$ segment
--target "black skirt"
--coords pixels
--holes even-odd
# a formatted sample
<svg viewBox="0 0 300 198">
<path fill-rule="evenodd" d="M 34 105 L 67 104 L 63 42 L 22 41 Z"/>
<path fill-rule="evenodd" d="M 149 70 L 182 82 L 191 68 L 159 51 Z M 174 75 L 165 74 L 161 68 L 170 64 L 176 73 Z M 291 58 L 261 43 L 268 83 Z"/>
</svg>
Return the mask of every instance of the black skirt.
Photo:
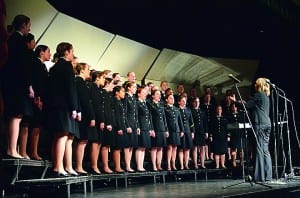
<svg viewBox="0 0 300 198">
<path fill-rule="evenodd" d="M 167 145 L 180 145 L 180 133 L 178 132 L 170 132 L 169 130 L 169 137 L 167 139 Z"/>
<path fill-rule="evenodd" d="M 166 135 L 165 137 L 165 132 L 155 132 L 155 137 L 153 137 L 155 138 L 151 137 L 151 146 L 154 147 L 165 147 L 167 146 Z"/>
<path fill-rule="evenodd" d="M 102 144 L 103 142 L 104 131 L 102 130 L 100 130 L 99 125 L 98 123 L 98 125 L 96 124 L 98 126 L 94 127 L 96 128 L 95 130 L 91 130 L 88 132 L 88 136 L 87 137 L 90 142 L 96 142 Z"/>
<path fill-rule="evenodd" d="M 193 145 L 191 134 L 192 133 L 184 133 L 184 136 L 180 138 L 180 142 L 179 149 L 192 149 Z"/>
<path fill-rule="evenodd" d="M 139 136 L 138 134 L 138 147 L 149 148 L 151 148 L 151 141 L 149 131 L 141 131 Z"/>
<path fill-rule="evenodd" d="M 54 133 L 68 132 L 78 138 L 79 136 L 79 129 L 78 122 L 73 119 L 72 120 L 71 114 L 70 112 L 64 111 L 60 109 L 52 108 L 51 110 L 50 108 L 47 117 L 47 128 Z"/>
<path fill-rule="evenodd" d="M 203 146 L 207 145 L 207 143 L 205 137 L 205 133 L 194 133 L 193 146 Z"/>
<path fill-rule="evenodd" d="M 138 144 L 138 138 L 137 131 L 138 130 L 134 129 L 133 128 L 132 133 L 129 133 L 125 132 L 124 135 L 125 140 L 124 147 L 127 148 L 125 147 L 130 147 L 137 148 Z"/>
</svg>

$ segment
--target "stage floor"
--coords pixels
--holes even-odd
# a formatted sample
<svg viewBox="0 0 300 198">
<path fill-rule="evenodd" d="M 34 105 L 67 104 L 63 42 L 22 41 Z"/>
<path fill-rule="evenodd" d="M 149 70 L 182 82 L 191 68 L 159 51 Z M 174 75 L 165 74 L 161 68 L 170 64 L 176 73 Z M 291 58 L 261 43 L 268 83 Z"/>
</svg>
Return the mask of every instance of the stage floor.
<svg viewBox="0 0 300 198">
<path fill-rule="evenodd" d="M 300 179 L 295 179 L 284 182 L 280 180 L 274 180 L 274 183 L 265 186 L 255 183 L 250 183 L 243 180 L 223 179 L 212 179 L 214 180 L 192 182 L 188 181 L 173 182 L 152 184 L 147 183 L 145 184 L 133 184 L 128 186 L 128 188 L 120 187 L 116 188 L 106 187 L 95 189 L 93 193 L 86 193 L 88 198 L 100 197 L 121 198 L 119 197 L 128 198 L 139 198 L 168 197 L 172 198 L 177 197 L 184 197 L 189 198 L 196 197 L 200 198 L 221 197 L 256 197 L 254 198 L 263 197 L 265 198 L 270 197 L 284 197 L 293 198 L 300 197 Z M 85 196 L 79 192 L 77 193 L 72 193 L 72 198 L 81 198 Z"/>
<path fill-rule="evenodd" d="M 105 174 L 97 176 L 89 176 L 65 178 L 56 178 L 32 179 L 33 174 L 36 167 L 29 166 L 29 170 L 25 169 L 30 161 L 26 160 L 22 161 L 24 173 L 29 172 L 31 176 L 29 180 L 19 180 L 15 181 L 14 185 L 8 185 L 1 197 L 13 198 L 22 197 L 52 197 L 91 198 L 97 197 L 122 198 L 141 198 L 168 197 L 172 198 L 181 197 L 189 198 L 196 197 L 201 198 L 216 197 L 238 198 L 245 197 L 262 198 L 275 197 L 300 198 L 300 176 L 295 176 L 288 178 L 284 181 L 283 179 L 273 180 L 273 183 L 261 184 L 243 180 L 242 170 L 235 172 L 228 170 L 211 169 L 199 170 L 167 171 L 157 172 L 114 174 L 111 175 Z M 16 166 L 14 164 L 9 166 L 9 159 L 6 163 L 7 166 L 13 169 L 12 173 L 15 173 Z M 18 176 L 26 178 L 26 174 L 17 174 Z M 57 180 L 61 180 L 65 181 L 60 184 Z M 298 171 L 294 171 L 298 173 L 300 169 L 294 169 Z M 5 172 L 10 172 L 8 168 Z M 22 164 L 18 160 L 18 164 Z"/>
<path fill-rule="evenodd" d="M 74 186 L 71 187 L 71 198 L 94 198 L 99 197 L 120 198 L 146 198 L 167 197 L 174 198 L 178 197 L 191 198 L 195 197 L 200 198 L 245 198 L 264 198 L 275 197 L 296 198 L 300 198 L 300 178 L 295 178 L 293 179 L 289 179 L 285 182 L 281 179 L 277 180 L 273 180 L 273 183 L 261 185 L 262 184 L 246 182 L 242 179 L 214 179 L 193 181 L 187 178 L 182 178 L 177 181 L 171 181 L 164 183 L 158 182 L 154 184 L 148 181 L 132 180 L 128 184 L 127 188 L 121 185 L 117 187 L 113 187 L 111 184 L 100 181 L 94 184 L 95 186 L 92 193 L 88 188 L 86 196 L 83 192 L 82 185 Z M 21 193 L 9 193 L 3 196 L 7 198 L 28 197 L 67 197 L 60 188 L 52 189 L 54 188 L 39 188 L 26 195 Z"/>
</svg>

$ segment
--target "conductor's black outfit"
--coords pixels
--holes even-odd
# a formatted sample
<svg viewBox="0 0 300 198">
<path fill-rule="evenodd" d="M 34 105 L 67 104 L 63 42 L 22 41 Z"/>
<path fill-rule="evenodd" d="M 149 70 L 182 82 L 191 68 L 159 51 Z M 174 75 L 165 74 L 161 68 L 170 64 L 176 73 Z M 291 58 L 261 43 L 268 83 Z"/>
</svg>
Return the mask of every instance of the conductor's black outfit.
<svg viewBox="0 0 300 198">
<path fill-rule="evenodd" d="M 263 92 L 259 92 L 257 91 L 251 99 L 246 103 L 246 107 L 251 110 L 251 114 L 254 120 L 252 123 L 254 123 L 254 130 L 257 138 L 256 147 L 256 159 L 255 166 L 254 181 L 260 181 L 264 182 L 272 179 L 272 162 L 269 150 L 269 145 L 271 129 L 271 121 L 269 115 L 270 108 L 270 104 L 269 97 Z"/>
</svg>

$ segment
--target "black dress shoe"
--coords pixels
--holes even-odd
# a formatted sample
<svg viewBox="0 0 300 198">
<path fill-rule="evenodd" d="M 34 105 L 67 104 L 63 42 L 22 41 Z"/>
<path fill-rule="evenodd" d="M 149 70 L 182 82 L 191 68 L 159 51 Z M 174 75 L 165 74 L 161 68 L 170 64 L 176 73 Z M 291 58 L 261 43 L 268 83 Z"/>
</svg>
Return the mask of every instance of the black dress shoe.
<svg viewBox="0 0 300 198">
<path fill-rule="evenodd" d="M 26 159 L 23 157 L 17 157 L 6 154 L 4 154 L 3 159 L 16 159 L 14 160 L 21 159 Z"/>
<path fill-rule="evenodd" d="M 80 175 L 76 172 L 72 172 L 66 171 L 70 176 L 75 177 Z"/>
<path fill-rule="evenodd" d="M 59 178 L 64 178 L 72 176 L 68 173 L 65 173 L 54 171 L 52 173 L 52 177 Z"/>
<path fill-rule="evenodd" d="M 114 172 L 115 171 L 108 172 L 104 170 L 101 171 L 105 174 L 113 174 Z"/>
<path fill-rule="evenodd" d="M 126 172 L 131 173 L 135 173 L 137 171 L 133 170 L 126 170 Z"/>
<path fill-rule="evenodd" d="M 175 167 L 170 168 L 174 171 L 177 171 L 177 168 Z"/>
<path fill-rule="evenodd" d="M 78 176 L 87 176 L 88 174 L 89 173 L 81 172 L 77 172 Z"/>
<path fill-rule="evenodd" d="M 71 177 L 72 175 L 68 173 L 57 173 L 58 178 L 59 177 L 64 177 L 62 178 L 67 177 Z"/>
<path fill-rule="evenodd" d="M 42 161 L 44 159 L 42 158 L 38 158 L 30 157 L 31 161 L 32 160 Z"/>
<path fill-rule="evenodd" d="M 101 175 L 101 172 L 97 172 L 93 169 L 90 169 L 89 174 L 94 175 Z"/>
<path fill-rule="evenodd" d="M 144 170 L 137 170 L 137 172 L 143 173 L 141 172 L 146 172 L 145 168 Z"/>
<path fill-rule="evenodd" d="M 123 170 L 119 171 L 115 171 L 115 173 L 120 174 L 122 174 L 126 172 Z"/>
</svg>

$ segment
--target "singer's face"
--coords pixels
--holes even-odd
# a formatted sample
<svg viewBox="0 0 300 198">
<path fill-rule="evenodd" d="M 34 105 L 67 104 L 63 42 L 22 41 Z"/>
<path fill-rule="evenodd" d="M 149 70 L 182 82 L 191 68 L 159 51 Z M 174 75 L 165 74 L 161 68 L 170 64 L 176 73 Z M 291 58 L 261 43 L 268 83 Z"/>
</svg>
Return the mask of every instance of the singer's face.
<svg viewBox="0 0 300 198">
<path fill-rule="evenodd" d="M 174 103 L 174 96 L 173 95 L 169 95 L 167 99 L 166 100 L 168 104 L 173 105 Z"/>
<path fill-rule="evenodd" d="M 155 91 L 154 95 L 152 96 L 154 101 L 160 101 L 161 96 L 160 91 Z"/>
<path fill-rule="evenodd" d="M 139 99 L 144 100 L 145 100 L 148 94 L 148 90 L 144 88 L 138 95 L 139 95 Z"/>
<path fill-rule="evenodd" d="M 195 108 L 198 108 L 200 104 L 200 103 L 199 99 L 195 99 L 192 104 L 193 104 L 194 109 Z"/>
<path fill-rule="evenodd" d="M 222 113 L 222 107 L 220 106 L 218 106 L 216 110 L 216 114 L 219 115 L 223 114 Z"/>
</svg>

